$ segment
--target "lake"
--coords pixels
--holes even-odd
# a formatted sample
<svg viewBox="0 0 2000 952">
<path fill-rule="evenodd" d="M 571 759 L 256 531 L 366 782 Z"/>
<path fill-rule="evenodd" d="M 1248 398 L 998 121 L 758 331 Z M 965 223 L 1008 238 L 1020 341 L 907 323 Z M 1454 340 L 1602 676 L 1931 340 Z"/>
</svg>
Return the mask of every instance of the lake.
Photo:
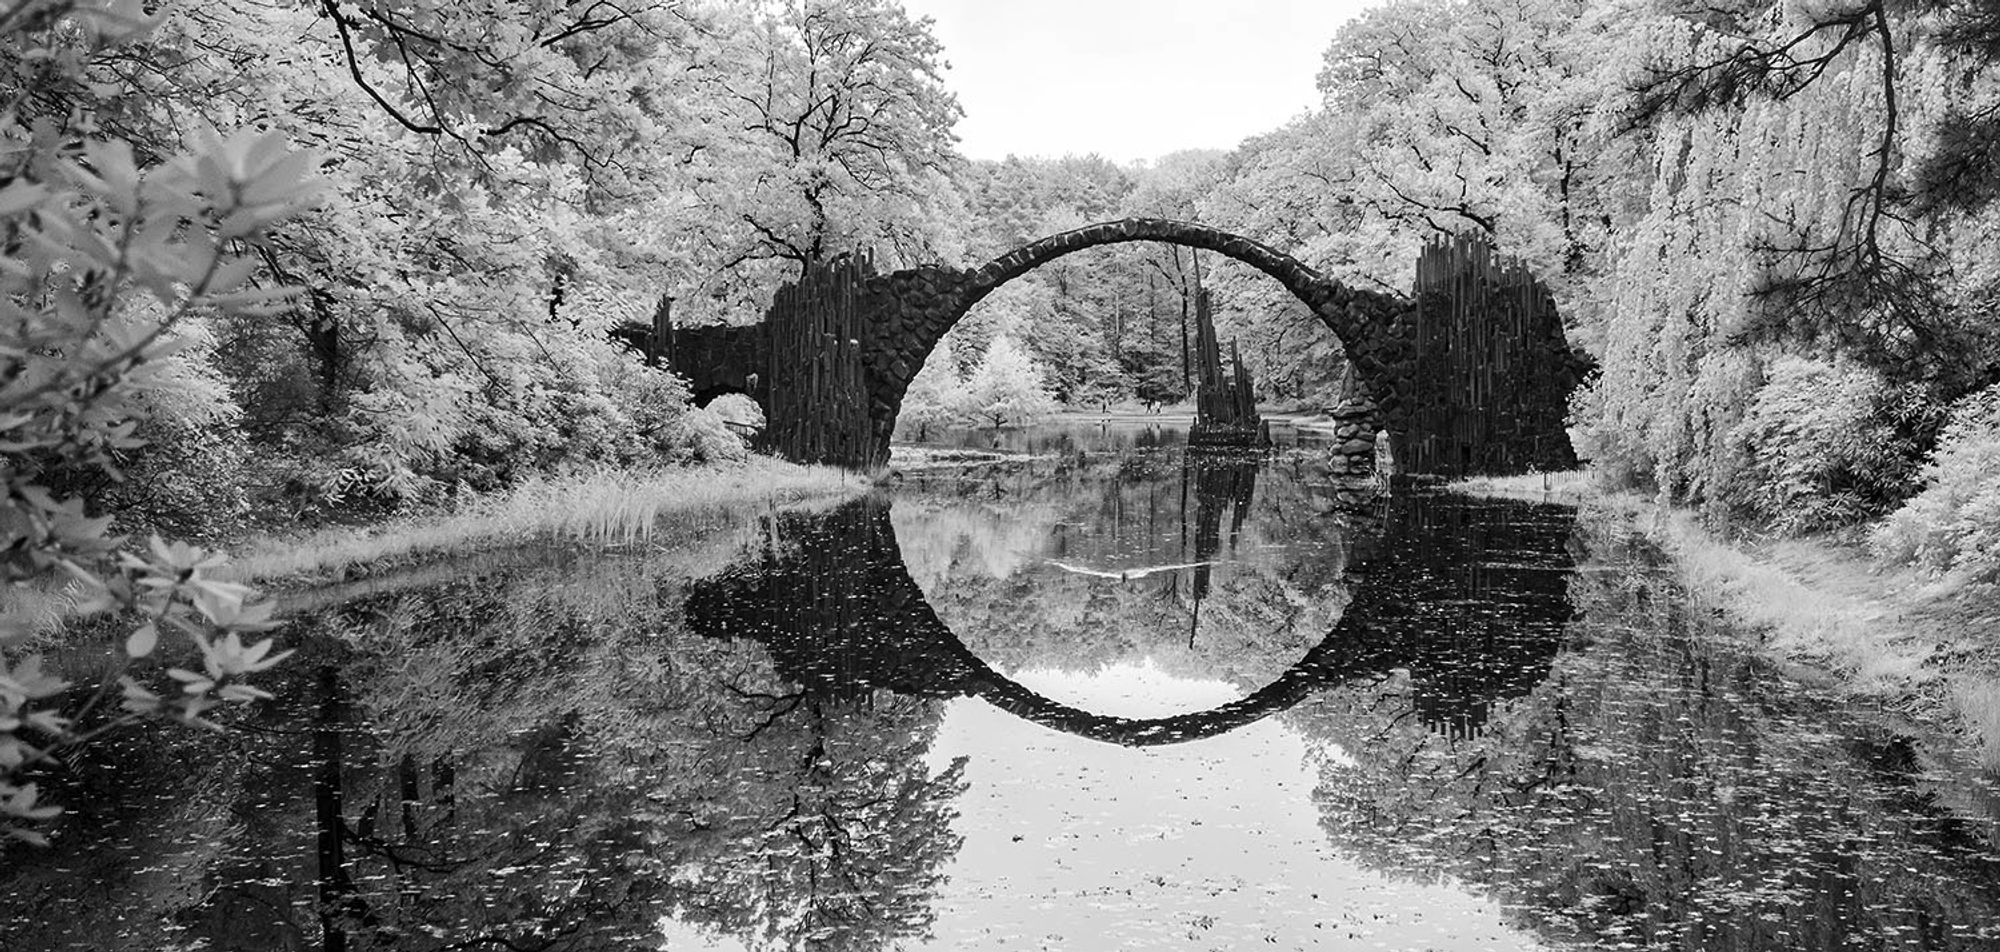
<svg viewBox="0 0 2000 952">
<path fill-rule="evenodd" d="M 1247 457 L 1189 455 L 1176 425 L 1120 422 L 1000 433 L 997 445 L 1029 458 L 909 473 L 887 490 L 834 508 L 767 514 L 688 545 L 511 552 L 300 597 L 281 638 L 300 651 L 263 683 L 278 696 L 225 734 L 147 729 L 99 746 L 56 797 L 73 807 L 49 849 L 8 852 L 0 950 L 1169 948 L 1842 950 L 2000 949 L 2000 859 L 1992 791 L 1942 776 L 1890 719 L 1832 698 L 1761 659 L 1710 613 L 1690 606 L 1659 553 L 1614 521 L 1559 505 L 1384 488 L 1329 475 L 1324 440 L 1283 428 L 1273 452 Z M 939 445 L 994 448 L 993 433 L 964 433 Z"/>
</svg>

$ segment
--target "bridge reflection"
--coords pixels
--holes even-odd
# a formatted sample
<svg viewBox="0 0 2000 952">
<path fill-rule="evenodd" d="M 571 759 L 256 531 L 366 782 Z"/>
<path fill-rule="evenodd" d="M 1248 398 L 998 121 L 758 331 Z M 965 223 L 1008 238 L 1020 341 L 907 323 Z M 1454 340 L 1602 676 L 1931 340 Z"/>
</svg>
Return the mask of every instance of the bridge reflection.
<svg viewBox="0 0 2000 952">
<path fill-rule="evenodd" d="M 1127 746 L 1179 743 L 1224 733 L 1293 706 L 1322 688 L 1408 669 L 1415 714 L 1433 729 L 1457 735 L 1477 732 L 1496 702 L 1525 694 L 1547 676 L 1571 614 L 1567 588 L 1573 564 L 1567 548 L 1575 515 L 1566 507 L 1437 495 L 1409 495 L 1382 502 L 1381 536 L 1363 544 L 1348 571 L 1354 597 L 1332 629 L 1280 676 L 1240 699 L 1213 709 L 1157 718 L 1128 718 L 1090 712 L 1047 698 L 986 664 L 937 616 L 902 560 L 885 497 L 866 498 L 827 513 L 776 515 L 764 544 L 751 558 L 691 588 L 684 611 L 691 630 L 708 637 L 755 640 L 767 647 L 779 672 L 816 698 L 859 698 L 881 689 L 918 697 L 975 696 L 1030 721 L 1064 732 Z M 1234 510 L 1233 536 L 1254 488 L 1255 465 L 1245 472 L 1226 466 L 1197 471 L 1196 549 L 1210 555 L 1221 549 L 1224 510 Z"/>
</svg>

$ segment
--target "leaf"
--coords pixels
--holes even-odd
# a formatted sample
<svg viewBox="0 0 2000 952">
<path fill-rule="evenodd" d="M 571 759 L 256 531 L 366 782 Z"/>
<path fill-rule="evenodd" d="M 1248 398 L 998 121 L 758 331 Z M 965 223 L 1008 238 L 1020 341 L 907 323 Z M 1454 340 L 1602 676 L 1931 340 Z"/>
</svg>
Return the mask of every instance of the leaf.
<svg viewBox="0 0 2000 952">
<path fill-rule="evenodd" d="M 0 191 L 0 217 L 11 217 L 33 208 L 45 202 L 51 193 L 46 187 L 29 182 L 17 180 Z"/>
<path fill-rule="evenodd" d="M 204 289 L 205 293 L 220 293 L 232 290 L 240 285 L 257 271 L 262 264 L 254 258 L 241 258 L 226 262 L 220 266 Z"/>
<path fill-rule="evenodd" d="M 270 611 L 269 603 L 250 610 L 243 609 L 243 601 L 256 592 L 252 587 L 238 583 L 199 578 L 186 582 L 196 608 L 212 622 L 227 627 L 236 627 L 239 623 L 246 626 L 267 622 Z"/>
<path fill-rule="evenodd" d="M 107 188 L 102 194 L 124 215 L 136 214 L 140 177 L 130 144 L 119 140 L 95 140 L 86 142 L 83 147 L 85 156 L 98 177 Z"/>
<path fill-rule="evenodd" d="M 253 180 L 246 185 L 243 195 L 245 203 L 254 205 L 284 204 L 298 204 L 313 198 L 320 184 L 311 180 L 314 171 L 322 159 L 317 152 L 310 150 L 289 151 L 289 146 L 281 136 L 273 136 L 280 146 L 288 151 L 258 172 Z"/>
<path fill-rule="evenodd" d="M 13 838 L 37 847 L 46 847 L 50 844 L 46 836 L 29 830 L 11 827 L 0 827 L 0 834 Z"/>
<path fill-rule="evenodd" d="M 120 45 L 134 41 L 163 23 L 166 17 L 164 10 L 151 15 L 147 14 L 143 0 L 111 0 L 94 9 L 88 8 L 77 10 L 86 18 L 101 44 L 112 46 Z"/>
<path fill-rule="evenodd" d="M 25 618 L 9 617 L 0 617 L 0 647 L 17 645 L 25 642 L 35 633 L 36 627 L 31 621 Z"/>
<path fill-rule="evenodd" d="M 125 650 L 128 656 L 135 659 L 147 657 L 155 650 L 158 640 L 158 630 L 154 623 L 148 622 L 134 630 L 125 642 Z"/>
</svg>

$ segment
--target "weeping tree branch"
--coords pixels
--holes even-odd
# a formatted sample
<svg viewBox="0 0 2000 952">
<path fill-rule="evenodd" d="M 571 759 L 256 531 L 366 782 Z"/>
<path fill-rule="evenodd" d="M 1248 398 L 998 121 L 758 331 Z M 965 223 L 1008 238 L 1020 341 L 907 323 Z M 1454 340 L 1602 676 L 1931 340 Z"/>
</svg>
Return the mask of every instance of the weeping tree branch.
<svg viewBox="0 0 2000 952">
<path fill-rule="evenodd" d="M 1886 0 L 1869 0 L 1855 7 L 1832 10 L 1801 27 L 1771 39 L 1731 34 L 1734 47 L 1716 59 L 1653 67 L 1633 88 L 1634 100 L 1621 125 L 1627 134 L 1652 128 L 1668 118 L 1740 109 L 1755 101 L 1788 102 L 1834 72 L 1865 67 L 1872 51 L 1881 101 L 1880 123 L 1865 159 L 1870 164 L 1830 222 L 1780 219 L 1779 234 L 1756 239 L 1749 248 L 1762 273 L 1753 290 L 1749 319 L 1734 340 L 1782 341 L 1827 347 L 1843 352 L 1900 380 L 1930 380 L 1959 391 L 1976 372 L 1979 349 L 1967 340 L 1941 287 L 1943 259 L 1924 234 L 1923 207 L 1895 174 L 1903 162 L 1904 123 L 1898 89 L 1901 49 Z"/>
</svg>

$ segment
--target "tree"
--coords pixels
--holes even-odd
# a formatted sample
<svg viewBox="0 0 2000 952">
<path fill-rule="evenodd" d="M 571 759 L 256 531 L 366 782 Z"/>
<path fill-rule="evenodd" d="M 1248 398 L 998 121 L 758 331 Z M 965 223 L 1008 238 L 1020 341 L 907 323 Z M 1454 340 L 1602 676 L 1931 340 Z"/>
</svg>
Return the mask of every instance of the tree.
<svg viewBox="0 0 2000 952">
<path fill-rule="evenodd" d="M 746 281 L 760 291 L 807 266 L 846 253 L 877 251 L 900 263 L 955 259 L 960 249 L 960 207 L 949 183 L 959 106 L 942 81 L 941 48 L 927 19 L 913 19 L 893 0 L 787 0 L 738 22 L 727 42 L 712 49 L 702 67 L 718 103 L 746 133 L 698 156 L 695 195 L 712 220 L 702 234 L 718 267 L 701 296 L 748 300 L 731 289 Z"/>
<path fill-rule="evenodd" d="M 1741 326 L 1732 329 L 1739 339 L 1829 349 L 1883 371 L 1893 381 L 1927 380 L 1948 400 L 1996 380 L 1992 331 L 1952 298 L 1952 259 L 1936 232 L 1938 211 L 1981 207 L 1989 191 L 1968 181 L 1990 162 L 1990 146 L 1966 140 L 1988 130 L 1994 108 L 1966 112 L 1956 95 L 1932 98 L 1911 87 L 1932 75 L 1909 64 L 1922 61 L 1923 17 L 1941 15 L 1942 53 L 1962 55 L 1968 79 L 2000 49 L 2000 28 L 1981 4 L 1949 2 L 1904 5 L 1871 0 L 1822 7 L 1743 10 L 1738 17 L 1677 9 L 1676 41 L 1660 43 L 1634 86 L 1623 117 L 1627 129 L 1671 130 L 1677 119 L 1726 123 L 1742 137 L 1757 164 L 1746 183 L 1752 206 L 1766 218 L 1744 236 L 1755 265 Z M 1800 144 L 1800 124 L 1813 129 L 1811 147 Z M 1847 143 L 1841 150 L 1818 147 L 1828 137 Z M 1914 131 L 1939 128 L 1934 144 Z M 1763 152 L 1780 159 L 1764 166 Z"/>
<path fill-rule="evenodd" d="M 1419 237 L 1477 231 L 1531 263 L 1562 294 L 1564 277 L 1588 269 L 1603 243 L 1601 204 L 1591 158 L 1605 152 L 1604 136 L 1587 122 L 1602 92 L 1582 79 L 1599 65 L 1594 22 L 1585 17 L 1585 0 L 1476 0 L 1470 3 L 1410 0 L 1373 9 L 1343 27 L 1328 49 L 1319 84 L 1329 112 L 1354 120 L 1354 194 L 1375 212 Z"/>
<path fill-rule="evenodd" d="M 900 426 L 914 430 L 918 441 L 927 440 L 930 430 L 949 426 L 961 420 L 960 408 L 965 399 L 965 382 L 960 376 L 949 335 L 932 353 L 910 384 L 897 417 Z"/>
<path fill-rule="evenodd" d="M 1003 335 L 995 338 L 964 384 L 961 408 L 967 415 L 995 427 L 1020 426 L 1036 422 L 1056 411 L 1056 401 L 1045 385 L 1045 374 L 1038 362 L 1028 355 L 1009 337 Z"/>
</svg>

